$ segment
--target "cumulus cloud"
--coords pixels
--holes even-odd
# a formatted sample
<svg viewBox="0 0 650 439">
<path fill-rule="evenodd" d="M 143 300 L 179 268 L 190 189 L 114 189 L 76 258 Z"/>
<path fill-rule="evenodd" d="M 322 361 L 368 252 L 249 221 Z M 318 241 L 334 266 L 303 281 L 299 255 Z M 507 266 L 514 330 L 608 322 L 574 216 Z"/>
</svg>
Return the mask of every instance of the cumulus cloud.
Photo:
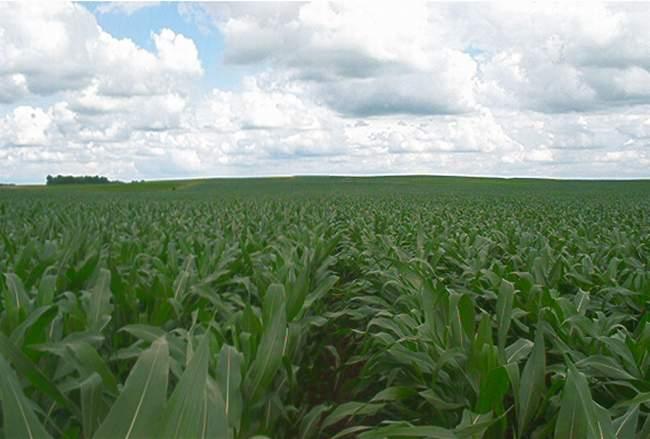
<svg viewBox="0 0 650 439">
<path fill-rule="evenodd" d="M 5 137 L 10 144 L 17 146 L 40 145 L 44 145 L 48 137 L 47 132 L 51 125 L 51 117 L 41 109 L 27 106 L 18 106 L 8 115 L 7 115 L 0 126 L 0 132 L 6 133 Z"/>
<path fill-rule="evenodd" d="M 22 98 L 28 94 L 27 84 L 25 76 L 21 74 L 9 74 L 0 76 L 0 103 L 10 103 Z"/>
<path fill-rule="evenodd" d="M 205 28 L 207 16 L 217 31 L 204 33 L 204 38 L 223 38 L 223 53 L 200 53 L 197 43 L 171 26 L 150 30 L 147 47 L 109 34 L 85 7 L 70 2 L 35 6 L 28 3 L 0 4 L 0 180 L 41 181 L 48 173 L 98 173 L 121 179 L 186 176 L 327 173 L 419 173 L 577 177 L 648 177 L 650 159 L 650 48 L 647 28 L 650 12 L 648 5 L 602 4 L 553 7 L 544 5 L 408 3 L 315 2 L 311 3 L 230 3 L 179 5 L 179 14 Z M 222 72 L 203 69 L 206 57 L 221 57 L 226 67 L 236 66 L 247 73 L 231 89 L 207 88 L 202 79 Z M 101 4 L 96 14 L 132 14 L 137 8 L 130 4 Z"/>
<path fill-rule="evenodd" d="M 226 60 L 233 63 L 272 62 L 276 67 L 292 72 L 295 78 L 317 84 L 314 88 L 332 108 L 344 114 L 361 115 L 396 113 L 452 114 L 476 110 L 475 102 L 492 107 L 521 108 L 550 113 L 593 110 L 647 102 L 650 90 L 650 47 L 647 43 L 646 23 L 650 17 L 650 9 L 643 5 L 568 5 L 559 9 L 556 5 L 515 3 L 464 5 L 410 3 L 408 8 L 376 3 L 317 3 L 293 4 L 281 10 L 264 9 L 243 5 L 234 8 L 221 5 L 205 5 L 226 38 Z M 357 90 L 353 97 L 361 102 L 350 102 L 350 90 Z M 408 87 L 418 89 L 417 97 Z"/>
<path fill-rule="evenodd" d="M 288 73 L 292 79 L 300 81 L 333 109 L 345 115 L 362 116 L 403 113 L 410 114 L 452 114 L 470 111 L 474 107 L 473 81 L 476 71 L 476 62 L 456 44 L 447 44 L 447 30 L 440 26 L 441 16 L 424 3 L 411 3 L 408 8 L 387 7 L 376 3 L 351 2 L 341 3 L 314 2 L 306 4 L 289 4 L 279 9 L 259 8 L 255 5 L 206 5 L 207 10 L 212 13 L 226 40 L 225 61 L 236 64 L 247 64 L 267 61 Z"/>
<path fill-rule="evenodd" d="M 503 98 L 502 103 L 544 112 L 591 111 L 648 102 L 648 58 L 650 54 L 645 23 L 650 16 L 650 8 L 638 5 L 612 4 L 568 5 L 558 8 L 552 4 L 518 5 L 512 4 L 483 5 L 470 10 L 469 16 L 465 16 L 463 22 L 470 23 L 465 32 L 469 43 L 481 49 L 480 62 L 483 74 L 478 77 L 491 92 Z M 488 93 L 483 102 L 488 106 L 492 96 Z"/>
<path fill-rule="evenodd" d="M 194 79 L 203 73 L 197 50 L 193 41 L 166 28 L 152 34 L 156 49 L 156 54 L 141 48 L 128 39 L 117 39 L 102 30 L 91 13 L 78 4 L 61 3 L 57 2 L 44 6 L 28 3 L 0 4 L 0 77 L 5 78 L 0 87 L 0 99 L 5 102 L 15 101 L 27 94 L 46 95 L 64 91 L 77 91 L 86 87 L 96 86 L 102 95 L 146 95 L 162 93 L 173 87 L 177 87 L 179 82 Z M 12 82 L 17 91 L 13 93 L 4 84 Z"/>
</svg>

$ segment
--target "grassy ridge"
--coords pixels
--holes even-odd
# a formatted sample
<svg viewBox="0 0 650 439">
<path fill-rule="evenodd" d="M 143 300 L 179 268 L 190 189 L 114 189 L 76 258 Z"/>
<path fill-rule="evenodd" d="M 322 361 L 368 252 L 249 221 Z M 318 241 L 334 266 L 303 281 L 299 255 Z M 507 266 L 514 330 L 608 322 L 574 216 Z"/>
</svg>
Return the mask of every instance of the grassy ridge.
<svg viewBox="0 0 650 439">
<path fill-rule="evenodd" d="M 3 419 L 0 435 L 6 437 L 194 437 L 247 438 L 259 435 L 273 438 L 390 437 L 497 438 L 650 438 L 650 182 L 514 180 L 411 176 L 407 177 L 297 177 L 261 179 L 215 179 L 111 185 L 0 189 L 0 388 Z"/>
</svg>

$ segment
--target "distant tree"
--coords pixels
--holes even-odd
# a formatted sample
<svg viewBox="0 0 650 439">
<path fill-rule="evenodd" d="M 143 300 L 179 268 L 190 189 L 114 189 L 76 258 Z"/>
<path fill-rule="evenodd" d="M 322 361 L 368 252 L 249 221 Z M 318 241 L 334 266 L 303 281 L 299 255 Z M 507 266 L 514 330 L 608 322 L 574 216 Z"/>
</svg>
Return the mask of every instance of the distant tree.
<svg viewBox="0 0 650 439">
<path fill-rule="evenodd" d="M 58 175 L 54 177 L 49 174 L 46 178 L 46 184 L 49 185 L 74 184 L 103 184 L 112 183 L 107 177 L 101 176 L 86 176 Z"/>
</svg>

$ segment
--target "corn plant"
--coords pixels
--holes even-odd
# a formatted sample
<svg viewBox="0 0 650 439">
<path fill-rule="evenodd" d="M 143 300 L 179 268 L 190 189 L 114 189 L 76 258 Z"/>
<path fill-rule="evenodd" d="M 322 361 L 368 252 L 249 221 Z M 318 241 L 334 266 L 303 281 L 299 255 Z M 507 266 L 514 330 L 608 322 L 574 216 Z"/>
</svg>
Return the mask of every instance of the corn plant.
<svg viewBox="0 0 650 439">
<path fill-rule="evenodd" d="M 172 192 L 163 185 L 138 185 L 137 189 L 68 187 L 0 189 L 0 437 L 131 438 L 153 437 L 266 438 L 594 438 L 647 439 L 650 435 L 650 216 L 649 186 L 645 183 L 543 182 L 402 177 L 374 179 L 205 180 Z"/>
</svg>

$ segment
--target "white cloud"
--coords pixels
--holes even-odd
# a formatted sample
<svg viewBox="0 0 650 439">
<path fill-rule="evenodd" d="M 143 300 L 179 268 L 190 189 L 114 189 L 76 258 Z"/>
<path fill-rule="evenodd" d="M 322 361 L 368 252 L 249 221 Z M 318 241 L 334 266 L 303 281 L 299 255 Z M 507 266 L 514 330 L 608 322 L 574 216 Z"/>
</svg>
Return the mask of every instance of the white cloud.
<svg viewBox="0 0 650 439">
<path fill-rule="evenodd" d="M 101 4 L 97 8 L 97 12 L 101 14 L 123 14 L 129 16 L 136 12 L 146 8 L 156 7 L 161 2 L 151 1 L 142 2 L 134 1 L 129 1 L 127 2 L 109 2 Z"/>
<path fill-rule="evenodd" d="M 158 34 L 152 34 L 153 39 L 158 52 L 159 58 L 163 68 L 169 70 L 167 71 L 201 75 L 203 72 L 198 56 L 198 52 L 194 43 L 191 39 L 187 38 L 180 34 L 176 34 L 171 30 L 166 28 L 161 30 Z"/>
<path fill-rule="evenodd" d="M 8 103 L 16 101 L 28 94 L 27 83 L 24 75 L 20 74 L 9 74 L 0 76 L 0 103 Z"/>
<path fill-rule="evenodd" d="M 326 98 L 328 105 L 342 113 L 358 115 L 402 113 L 450 114 L 475 110 L 476 100 L 484 105 L 552 112 L 585 111 L 648 101 L 650 56 L 646 27 L 650 14 L 650 8 L 642 5 L 567 5 L 561 8 L 544 4 L 477 4 L 471 6 L 412 2 L 406 7 L 388 3 L 331 3 L 295 4 L 282 12 L 243 5 L 231 9 L 218 5 L 205 5 L 226 38 L 226 59 L 234 63 L 254 63 L 268 60 L 277 68 L 291 72 L 294 78 L 316 85 L 313 90 Z M 408 88 L 419 88 L 420 94 L 407 93 Z M 350 90 L 358 90 L 351 98 Z"/>
<path fill-rule="evenodd" d="M 168 29 L 164 29 L 152 34 L 157 53 L 152 53 L 138 46 L 128 39 L 118 39 L 105 32 L 98 26 L 94 16 L 81 5 L 55 2 L 45 6 L 28 3 L 0 3 L 0 77 L 7 77 L 16 84 L 20 92 L 10 93 L 0 86 L 0 99 L 5 102 L 19 99 L 29 92 L 38 95 L 46 95 L 66 91 L 76 92 L 86 87 L 96 86 L 101 95 L 147 95 L 165 93 L 185 82 L 195 79 L 203 73 L 197 50 L 193 41 Z"/>
<path fill-rule="evenodd" d="M 203 76 L 222 73 L 205 71 L 201 60 L 219 53 L 200 53 L 194 41 L 173 28 L 150 29 L 150 44 L 145 48 L 126 38 L 118 39 L 99 26 L 94 16 L 79 4 L 0 4 L 0 180 L 40 181 L 49 173 L 97 173 L 123 179 L 207 175 L 247 175 L 301 173 L 420 173 L 602 177 L 647 177 L 650 166 L 650 47 L 647 26 L 650 14 L 648 5 L 608 5 L 548 7 L 544 5 L 407 3 L 311 3 L 220 3 L 201 6 L 220 30 L 204 38 L 225 38 L 224 63 L 239 66 L 248 72 L 232 90 L 200 88 Z M 133 6 L 101 5 L 99 13 L 133 13 Z M 199 6 L 178 8 L 197 20 Z"/>
<path fill-rule="evenodd" d="M 27 106 L 19 106 L 14 109 L 13 112 L 5 117 L 0 126 L 0 132 L 4 132 L 10 143 L 16 146 L 41 145 L 45 144 L 48 136 L 47 132 L 51 125 L 51 117 L 40 108 L 34 108 Z"/>
<path fill-rule="evenodd" d="M 411 114 L 451 114 L 473 110 L 474 104 L 473 80 L 476 73 L 476 62 L 457 44 L 449 44 L 447 37 L 453 33 L 441 25 L 444 18 L 425 3 L 413 2 L 407 7 L 397 7 L 381 3 L 348 2 L 334 3 L 315 2 L 306 4 L 295 4 L 278 11 L 242 5 L 235 8 L 225 8 L 221 5 L 205 5 L 212 13 L 226 40 L 226 60 L 233 63 L 255 63 L 268 60 L 278 69 L 286 71 L 292 79 L 300 81 L 332 108 L 344 114 L 355 116 L 404 113 Z"/>
</svg>

